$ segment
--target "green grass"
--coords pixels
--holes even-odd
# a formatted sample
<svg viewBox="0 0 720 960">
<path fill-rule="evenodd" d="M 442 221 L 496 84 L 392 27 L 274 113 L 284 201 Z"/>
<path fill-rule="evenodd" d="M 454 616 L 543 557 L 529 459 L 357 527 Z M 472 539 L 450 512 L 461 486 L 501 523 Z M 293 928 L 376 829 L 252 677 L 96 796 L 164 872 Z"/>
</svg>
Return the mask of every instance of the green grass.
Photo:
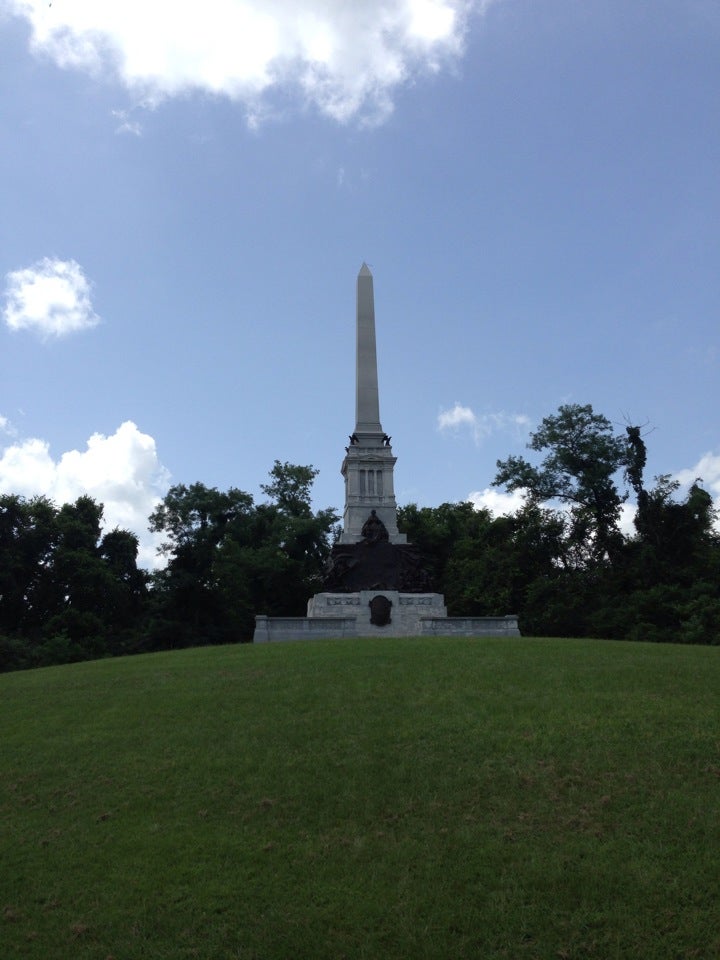
<svg viewBox="0 0 720 960">
<path fill-rule="evenodd" d="M 720 954 L 720 649 L 699 647 L 524 638 L 509 640 L 369 640 L 196 649 L 0 676 L 0 958 L 267 960 L 365 958 L 717 958 Z"/>
</svg>

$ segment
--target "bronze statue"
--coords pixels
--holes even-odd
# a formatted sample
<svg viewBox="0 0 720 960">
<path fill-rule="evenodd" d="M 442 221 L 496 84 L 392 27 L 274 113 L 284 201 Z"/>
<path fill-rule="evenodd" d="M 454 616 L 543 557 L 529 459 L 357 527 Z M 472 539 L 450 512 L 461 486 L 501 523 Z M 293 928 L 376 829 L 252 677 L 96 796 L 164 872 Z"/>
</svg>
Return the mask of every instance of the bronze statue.
<svg viewBox="0 0 720 960">
<path fill-rule="evenodd" d="M 363 525 L 361 530 L 361 534 L 365 543 L 375 543 L 389 540 L 388 531 L 384 524 L 377 515 L 375 509 L 372 509 L 370 515 Z"/>
</svg>

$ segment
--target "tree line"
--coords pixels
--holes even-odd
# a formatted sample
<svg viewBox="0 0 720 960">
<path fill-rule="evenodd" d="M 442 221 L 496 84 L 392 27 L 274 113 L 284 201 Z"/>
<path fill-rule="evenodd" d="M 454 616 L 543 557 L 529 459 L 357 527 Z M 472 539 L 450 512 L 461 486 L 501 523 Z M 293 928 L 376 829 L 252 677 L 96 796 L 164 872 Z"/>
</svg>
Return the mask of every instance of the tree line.
<svg viewBox="0 0 720 960">
<path fill-rule="evenodd" d="M 527 444 L 536 455 L 534 464 L 522 456 L 498 462 L 494 485 L 509 491 L 524 491 L 524 506 L 512 516 L 493 517 L 487 510 L 475 510 L 470 503 L 445 504 L 433 509 L 408 506 L 399 510 L 399 526 L 434 559 L 436 581 L 452 613 L 479 616 L 505 612 L 518 613 L 524 635 L 593 637 L 661 642 L 720 644 L 720 541 L 712 498 L 697 478 L 684 498 L 679 498 L 679 484 L 667 475 L 656 476 L 649 485 L 645 473 L 647 451 L 641 428 L 630 424 L 619 435 L 606 417 L 595 413 L 590 405 L 562 405 L 557 413 L 544 419 Z M 621 532 L 621 507 L 632 496 L 636 504 L 632 535 Z"/>
<path fill-rule="evenodd" d="M 333 510 L 312 511 L 311 491 L 316 469 L 276 461 L 262 490 L 268 501 L 256 503 L 251 495 L 233 487 L 223 492 L 200 483 L 173 486 L 149 518 L 149 529 L 162 535 L 161 553 L 168 559 L 165 567 L 151 574 L 137 566 L 138 540 L 133 533 L 117 529 L 101 534 L 103 507 L 87 496 L 58 508 L 45 497 L 0 496 L 0 670 L 191 646 L 252 640 L 255 613 L 268 612 L 277 615 L 303 614 L 308 596 L 320 589 L 338 516 Z"/>
<path fill-rule="evenodd" d="M 665 475 L 646 481 L 647 451 L 641 428 L 629 425 L 620 433 L 589 405 L 565 405 L 542 421 L 527 443 L 535 462 L 516 456 L 498 462 L 494 484 L 508 491 L 523 490 L 524 504 L 515 514 L 497 517 L 464 501 L 427 508 L 411 504 L 398 509 L 398 527 L 423 553 L 437 591 L 444 593 L 450 616 L 518 613 L 524 635 L 574 636 L 696 643 L 720 643 L 720 546 L 712 500 L 698 479 L 681 499 L 678 484 Z M 197 645 L 251 640 L 256 613 L 304 616 L 307 599 L 321 588 L 340 519 L 332 508 L 313 512 L 311 498 L 315 468 L 276 461 L 262 490 L 263 503 L 235 487 L 223 492 L 200 483 L 173 486 L 149 519 L 149 529 L 161 535 L 166 567 L 151 574 L 137 566 L 138 537 L 120 528 L 102 534 L 103 506 L 86 495 L 59 507 L 45 497 L 0 496 L 0 670 Z M 621 506 L 630 496 L 635 502 L 634 532 L 629 536 L 620 529 Z"/>
</svg>

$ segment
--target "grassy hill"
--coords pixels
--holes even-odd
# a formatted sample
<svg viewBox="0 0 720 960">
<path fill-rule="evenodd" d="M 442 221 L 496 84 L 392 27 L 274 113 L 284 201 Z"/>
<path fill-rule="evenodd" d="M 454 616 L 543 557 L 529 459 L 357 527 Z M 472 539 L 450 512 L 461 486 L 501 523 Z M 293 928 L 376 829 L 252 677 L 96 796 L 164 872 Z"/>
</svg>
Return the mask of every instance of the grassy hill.
<svg viewBox="0 0 720 960">
<path fill-rule="evenodd" d="M 510 640 L 372 640 L 207 648 L 46 669 L 0 676 L 0 958 L 130 960 L 242 960 L 372 958 L 717 958 L 720 954 L 720 648 L 522 638 Z"/>
</svg>

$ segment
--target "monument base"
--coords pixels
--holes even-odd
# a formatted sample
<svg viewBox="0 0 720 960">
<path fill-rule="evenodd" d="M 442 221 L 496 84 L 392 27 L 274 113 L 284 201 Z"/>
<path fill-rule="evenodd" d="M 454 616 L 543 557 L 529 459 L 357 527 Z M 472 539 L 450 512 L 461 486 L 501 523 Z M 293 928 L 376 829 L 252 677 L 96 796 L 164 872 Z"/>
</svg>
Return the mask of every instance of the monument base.
<svg viewBox="0 0 720 960">
<path fill-rule="evenodd" d="M 435 593 L 401 593 L 395 590 L 362 590 L 355 593 L 319 593 L 308 601 L 308 618 L 321 618 L 341 616 L 355 618 L 357 636 L 385 635 L 390 636 L 411 636 L 421 633 L 420 621 L 424 617 L 447 619 L 447 609 L 442 595 Z"/>
<path fill-rule="evenodd" d="M 277 617 L 257 616 L 253 643 L 358 637 L 451 636 L 475 637 L 488 636 L 520 636 L 517 615 L 493 617 L 448 617 L 443 595 L 435 593 L 403 593 L 396 591 L 363 590 L 356 593 L 318 593 L 308 601 L 308 617 Z"/>
</svg>

